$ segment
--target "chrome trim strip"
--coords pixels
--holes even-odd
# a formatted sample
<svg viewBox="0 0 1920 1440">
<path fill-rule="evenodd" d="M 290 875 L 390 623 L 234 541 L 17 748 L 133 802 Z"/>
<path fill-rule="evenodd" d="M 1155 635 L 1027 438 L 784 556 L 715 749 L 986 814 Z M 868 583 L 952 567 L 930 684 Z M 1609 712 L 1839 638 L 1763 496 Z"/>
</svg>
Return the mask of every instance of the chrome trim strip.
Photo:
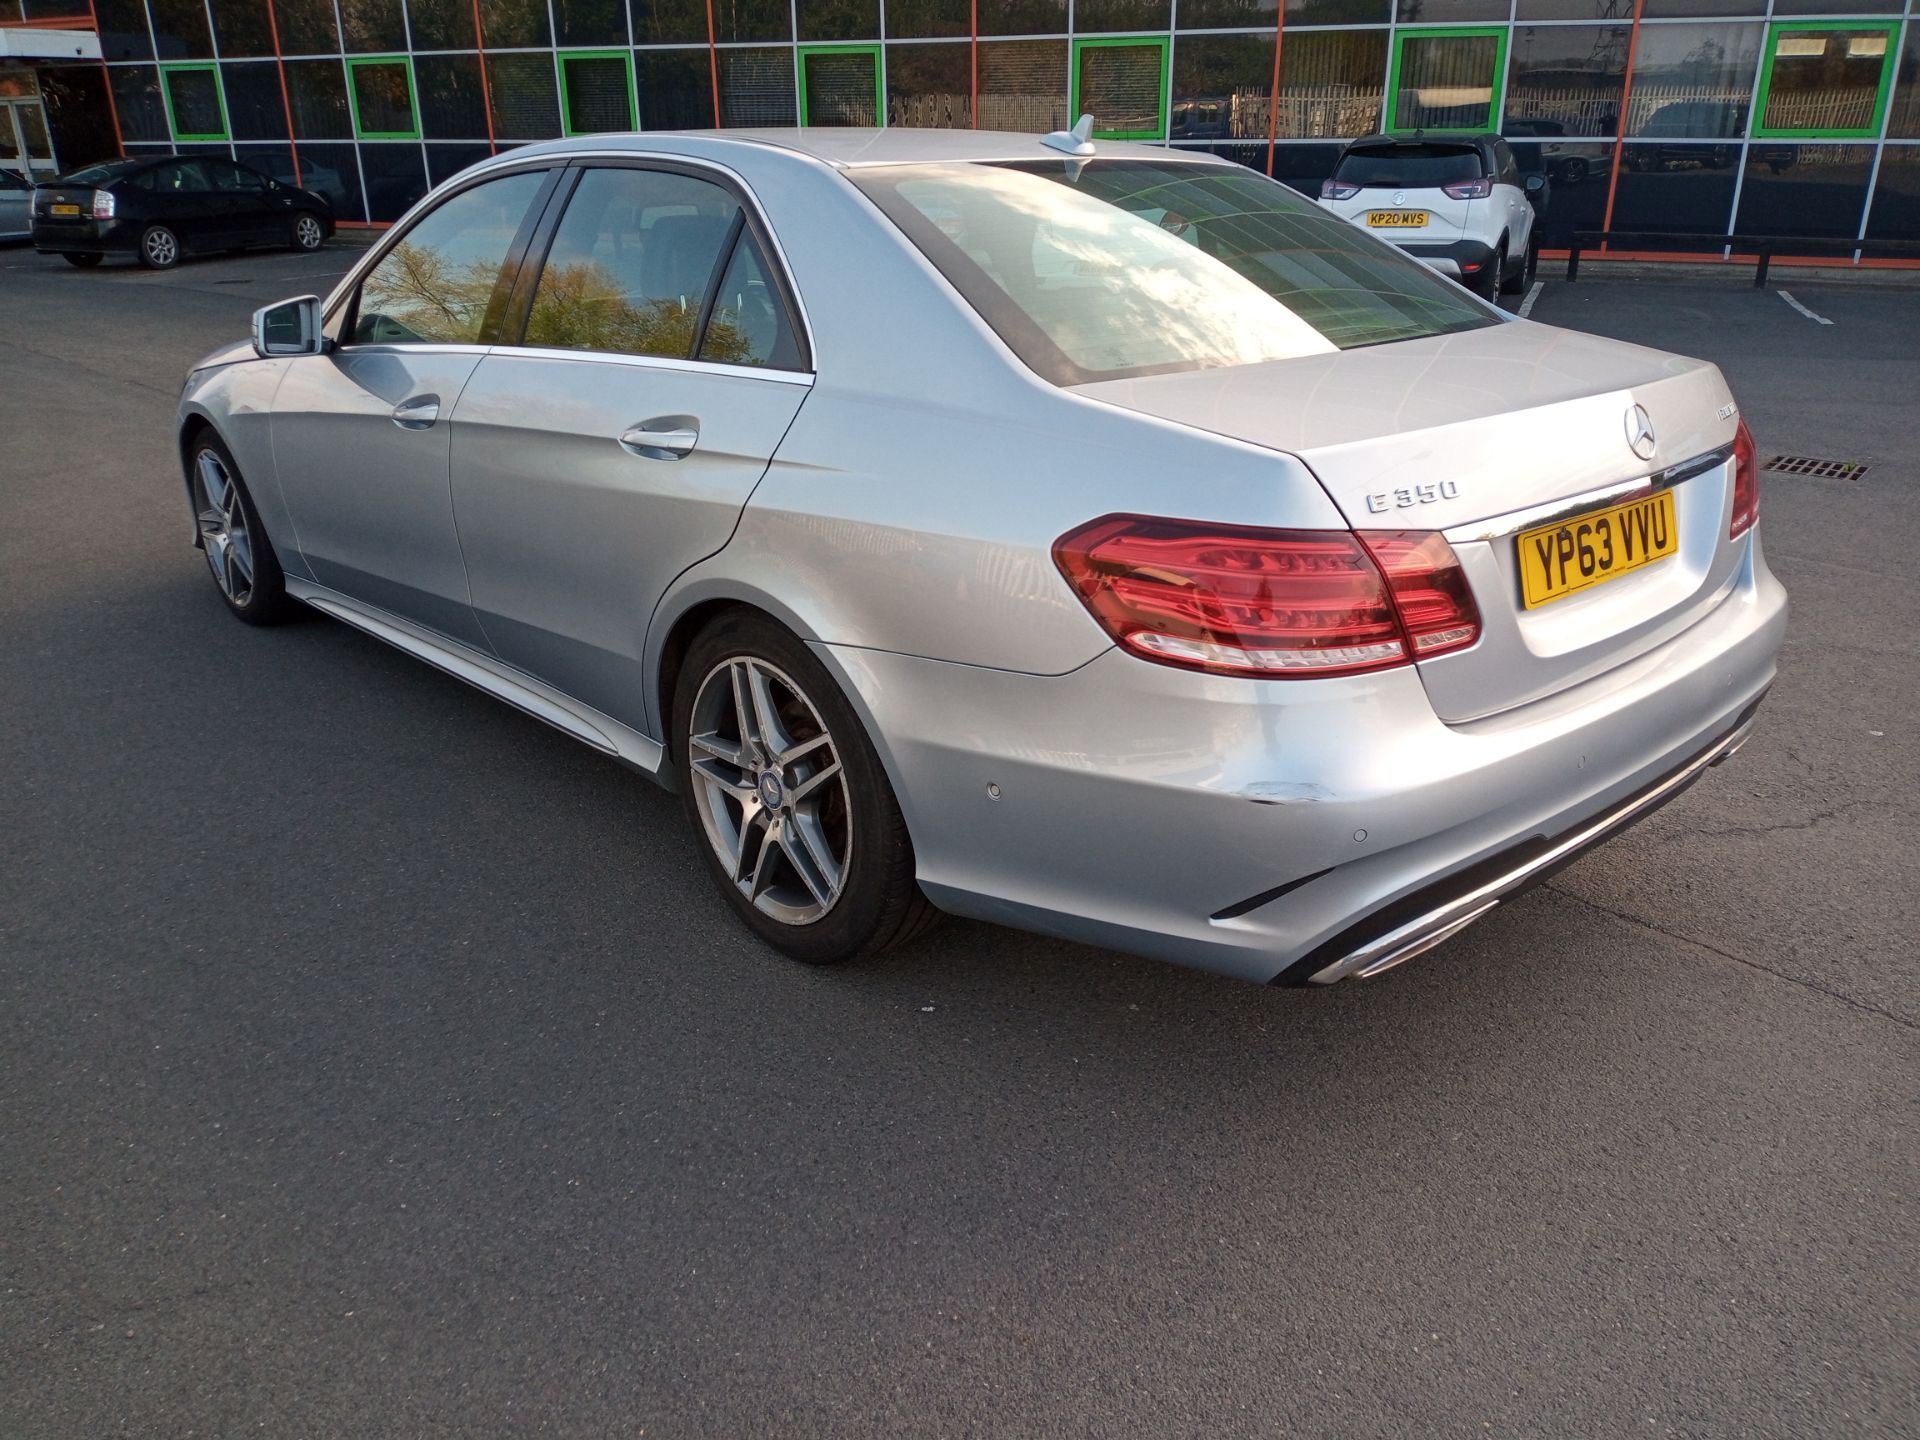
<svg viewBox="0 0 1920 1440">
<path fill-rule="evenodd" d="M 1751 718 L 1628 805 L 1604 811 L 1569 833 L 1550 848 L 1471 891 L 1409 921 L 1312 975 L 1309 983 L 1325 985 L 1353 977 L 1365 978 L 1376 975 L 1429 949 L 1495 908 L 1506 896 L 1536 874 L 1596 842 L 1697 779 L 1706 769 L 1731 755 L 1747 742 L 1758 717 Z"/>
<path fill-rule="evenodd" d="M 662 777 L 665 757 L 663 745 L 503 663 L 315 583 L 289 575 L 284 578 L 288 593 L 318 610 L 364 632 L 650 776 Z"/>
<path fill-rule="evenodd" d="M 1726 463 L 1732 457 L 1732 443 L 1636 480 L 1621 482 L 1564 499 L 1548 502 L 1479 521 L 1464 523 L 1441 532 L 1450 543 L 1495 540 L 1559 520 L 1571 518 L 1608 503 L 1669 488 Z"/>
<path fill-rule="evenodd" d="M 503 357 L 566 361 L 592 361 L 643 368 L 756 379 L 810 387 L 816 381 L 813 373 L 661 356 L 632 355 L 610 352 L 541 347 L 500 345 L 491 347 L 491 353 Z"/>
</svg>

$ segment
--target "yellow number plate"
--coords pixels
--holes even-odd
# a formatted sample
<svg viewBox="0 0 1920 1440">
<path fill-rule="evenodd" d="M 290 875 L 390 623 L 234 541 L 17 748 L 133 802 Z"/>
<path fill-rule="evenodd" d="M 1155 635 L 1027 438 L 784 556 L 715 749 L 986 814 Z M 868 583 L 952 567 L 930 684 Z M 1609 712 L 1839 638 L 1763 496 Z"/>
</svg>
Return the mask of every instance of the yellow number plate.
<svg viewBox="0 0 1920 1440">
<path fill-rule="evenodd" d="M 81 213 L 78 204 L 53 204 L 50 208 L 52 214 L 56 216 L 77 216 Z"/>
<path fill-rule="evenodd" d="M 1516 538 L 1524 607 L 1534 608 L 1597 585 L 1676 553 L 1678 544 L 1673 491 L 1666 490 L 1523 533 Z"/>
<path fill-rule="evenodd" d="M 1423 228 L 1428 223 L 1429 213 L 1423 210 L 1410 211 L 1398 210 L 1372 210 L 1367 213 L 1367 225 L 1372 228 Z"/>
</svg>

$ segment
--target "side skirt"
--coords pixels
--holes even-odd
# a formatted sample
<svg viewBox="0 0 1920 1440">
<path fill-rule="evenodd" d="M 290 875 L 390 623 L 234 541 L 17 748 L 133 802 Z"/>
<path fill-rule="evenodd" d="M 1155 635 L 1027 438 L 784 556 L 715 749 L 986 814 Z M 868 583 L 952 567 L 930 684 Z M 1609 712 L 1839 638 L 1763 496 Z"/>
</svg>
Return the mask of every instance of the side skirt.
<svg viewBox="0 0 1920 1440">
<path fill-rule="evenodd" d="M 285 583 L 289 594 L 329 616 L 350 625 L 454 677 L 612 757 L 672 789 L 672 779 L 661 743 L 501 662 L 405 620 L 288 573 Z"/>
</svg>

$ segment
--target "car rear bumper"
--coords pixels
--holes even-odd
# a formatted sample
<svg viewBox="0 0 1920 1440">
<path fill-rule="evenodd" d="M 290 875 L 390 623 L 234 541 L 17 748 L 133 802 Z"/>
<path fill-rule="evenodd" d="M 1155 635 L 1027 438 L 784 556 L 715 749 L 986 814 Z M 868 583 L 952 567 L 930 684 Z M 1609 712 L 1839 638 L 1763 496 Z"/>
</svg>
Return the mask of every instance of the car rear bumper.
<svg viewBox="0 0 1920 1440">
<path fill-rule="evenodd" d="M 137 250 L 141 229 L 138 224 L 125 220 L 96 221 L 91 219 L 73 220 L 54 220 L 35 216 L 31 228 L 31 237 L 36 251 L 51 254 L 107 254 L 132 253 Z"/>
<path fill-rule="evenodd" d="M 927 895 L 946 910 L 1266 982 L 1326 981 L 1372 969 L 1407 942 L 1437 940 L 1647 812 L 1654 789 L 1731 753 L 1774 674 L 1787 605 L 1755 546 L 1723 602 L 1669 643 L 1548 698 L 1481 720 L 1448 726 L 1435 716 L 1418 675 L 1408 668 L 1334 680 L 1268 682 L 1196 675 L 1110 651 L 1065 676 L 1040 677 L 838 647 L 816 647 L 863 711 L 898 791 Z"/>
<path fill-rule="evenodd" d="M 1451 242 L 1393 242 L 1406 253 L 1440 272 L 1454 277 L 1481 273 L 1494 258 L 1495 252 L 1491 245 L 1477 240 L 1460 240 Z"/>
</svg>

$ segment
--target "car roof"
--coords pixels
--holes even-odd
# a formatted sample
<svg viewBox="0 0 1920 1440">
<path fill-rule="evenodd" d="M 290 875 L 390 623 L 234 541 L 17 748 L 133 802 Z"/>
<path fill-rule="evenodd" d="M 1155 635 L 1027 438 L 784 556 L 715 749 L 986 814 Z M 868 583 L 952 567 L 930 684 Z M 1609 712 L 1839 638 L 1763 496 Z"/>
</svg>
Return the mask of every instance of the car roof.
<svg viewBox="0 0 1920 1440">
<path fill-rule="evenodd" d="M 1037 134 L 988 131 L 891 127 L 875 129 L 838 128 L 744 129 L 630 132 L 584 136 L 516 148 L 500 157 L 629 149 L 637 153 L 657 153 L 676 138 L 776 149 L 800 154 L 839 168 L 902 164 L 1068 159 L 1063 152 L 1043 145 Z M 1119 142 L 1096 141 L 1096 158 L 1128 158 L 1230 165 L 1210 154 Z"/>
<path fill-rule="evenodd" d="M 1503 137 L 1493 132 L 1470 133 L 1458 132 L 1415 132 L 1394 134 L 1378 133 L 1357 138 L 1346 143 L 1345 150 L 1435 146 L 1448 145 L 1484 151 Z"/>
</svg>

